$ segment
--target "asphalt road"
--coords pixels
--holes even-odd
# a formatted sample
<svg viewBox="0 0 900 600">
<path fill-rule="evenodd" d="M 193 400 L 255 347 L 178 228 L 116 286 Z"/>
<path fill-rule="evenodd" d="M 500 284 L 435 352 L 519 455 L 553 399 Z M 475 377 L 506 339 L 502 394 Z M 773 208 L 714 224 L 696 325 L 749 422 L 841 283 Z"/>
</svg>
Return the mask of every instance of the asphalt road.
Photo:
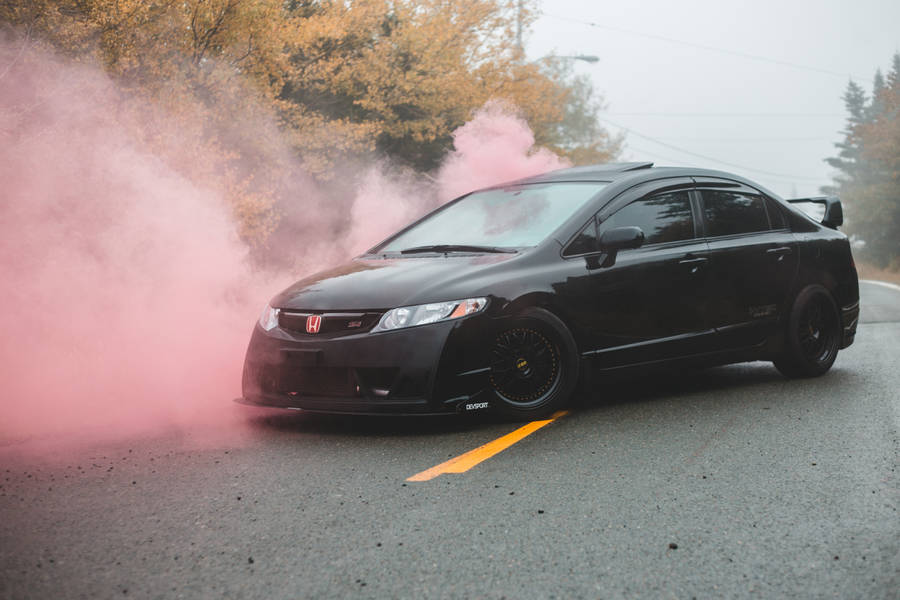
<svg viewBox="0 0 900 600">
<path fill-rule="evenodd" d="M 559 419 L 463 474 L 445 474 L 425 482 L 406 482 L 406 478 L 514 430 L 516 424 L 468 419 L 362 419 L 262 412 L 237 444 L 199 447 L 181 434 L 35 456 L 24 443 L 0 447 L 0 598 L 342 598 L 620 598 L 819 597 L 900 598 L 900 485 L 897 472 L 900 441 L 900 290 L 863 283 L 862 322 L 855 345 L 840 354 L 830 374 L 816 380 L 788 381 L 767 364 L 758 363 L 620 382 L 599 390 L 600 401 Z"/>
</svg>

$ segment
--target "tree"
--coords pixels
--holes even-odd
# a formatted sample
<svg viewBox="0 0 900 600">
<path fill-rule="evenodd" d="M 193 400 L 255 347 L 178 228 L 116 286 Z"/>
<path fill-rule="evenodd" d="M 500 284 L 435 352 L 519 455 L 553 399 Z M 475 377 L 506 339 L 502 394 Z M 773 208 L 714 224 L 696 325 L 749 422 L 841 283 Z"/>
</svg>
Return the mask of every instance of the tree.
<svg viewBox="0 0 900 600">
<path fill-rule="evenodd" d="M 892 90 L 896 90 L 900 82 L 900 52 L 893 54 L 892 63 L 892 67 L 887 79 L 887 87 Z"/>
<path fill-rule="evenodd" d="M 585 165 L 607 162 L 619 155 L 624 137 L 621 135 L 613 137 L 600 125 L 599 114 L 605 107 L 601 99 L 595 92 L 589 77 L 574 74 L 571 59 L 551 57 L 545 59 L 547 76 L 553 81 L 559 82 L 565 94 L 562 103 L 564 113 L 561 120 L 547 124 L 545 137 L 536 137 L 537 143 L 549 148 L 558 154 L 567 157 L 574 165 Z"/>
<path fill-rule="evenodd" d="M 422 173 L 436 168 L 452 145 L 452 133 L 490 99 L 503 99 L 517 106 L 534 131 L 537 141 L 578 162 L 612 159 L 619 145 L 599 126 L 595 118 L 600 102 L 586 79 L 573 77 L 569 71 L 524 62 L 515 38 L 519 16 L 526 27 L 534 17 L 536 0 L 253 0 L 5 0 L 0 3 L 0 24 L 16 27 L 27 44 L 47 45 L 77 60 L 99 62 L 125 93 L 147 102 L 179 120 L 198 142 L 198 159 L 189 165 L 173 160 L 173 167 L 223 187 L 247 241 L 262 245 L 278 219 L 279 205 L 292 196 L 296 169 L 281 150 L 301 159 L 304 170 L 322 183 L 338 179 L 336 166 L 372 152 Z M 147 144 L 156 144 L 152 128 L 143 129 Z M 163 157 L 166 145 L 157 143 Z"/>
<path fill-rule="evenodd" d="M 878 71 L 875 76 L 871 103 L 866 103 L 860 88 L 851 84 L 845 96 L 849 116 L 844 141 L 838 144 L 839 156 L 827 162 L 842 172 L 836 179 L 835 190 L 847 205 L 847 231 L 866 242 L 861 251 L 863 257 L 881 267 L 900 268 L 900 52 L 893 56 L 892 67 L 885 79 Z"/>
<path fill-rule="evenodd" d="M 516 105 L 534 130 L 538 141 L 562 149 L 564 142 L 579 145 L 563 136 L 577 132 L 572 128 L 560 128 L 570 103 L 582 102 L 582 110 L 594 99 L 593 90 L 581 80 L 575 90 L 572 79 L 538 65 L 525 63 L 515 42 L 514 22 L 518 6 L 514 2 L 495 0 L 372 0 L 333 7 L 302 5 L 306 28 L 291 60 L 294 68 L 281 95 L 287 106 L 308 118 L 354 126 L 370 134 L 376 151 L 423 172 L 436 168 L 452 143 L 451 133 L 489 99 L 504 99 Z M 592 139 L 598 157 L 615 155 L 615 145 L 606 146 L 596 121 L 592 130 L 599 134 Z"/>
<path fill-rule="evenodd" d="M 871 102 L 867 108 L 867 116 L 866 121 L 870 121 L 883 112 L 883 107 L 881 103 L 881 98 L 886 88 L 886 84 L 884 78 L 880 69 L 877 69 L 873 79 L 872 96 Z"/>
<path fill-rule="evenodd" d="M 834 145 L 839 151 L 837 157 L 827 158 L 826 163 L 841 172 L 839 182 L 853 183 L 857 177 L 860 160 L 862 153 L 862 141 L 859 127 L 869 120 L 869 106 L 866 94 L 862 87 L 851 80 L 848 84 L 843 97 L 846 109 L 849 115 L 846 127 L 842 132 L 844 139 Z"/>
</svg>

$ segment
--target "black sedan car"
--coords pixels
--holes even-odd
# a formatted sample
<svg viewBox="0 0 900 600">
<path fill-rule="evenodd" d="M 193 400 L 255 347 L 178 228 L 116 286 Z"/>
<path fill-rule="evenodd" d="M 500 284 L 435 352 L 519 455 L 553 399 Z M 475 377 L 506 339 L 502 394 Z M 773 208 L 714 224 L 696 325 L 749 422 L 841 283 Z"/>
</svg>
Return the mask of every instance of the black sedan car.
<svg viewBox="0 0 900 600">
<path fill-rule="evenodd" d="M 819 376 L 829 370 L 838 352 L 853 343 L 859 310 L 858 279 L 847 237 L 836 230 L 842 221 L 841 204 L 834 196 L 786 201 L 747 179 L 723 172 L 686 168 L 654 168 L 652 163 L 627 163 L 565 169 L 470 193 L 437 209 L 345 265 L 304 279 L 277 295 L 263 311 L 247 349 L 240 402 L 313 411 L 367 414 L 435 414 L 488 409 L 516 418 L 539 418 L 567 404 L 586 375 L 600 376 L 614 370 L 669 365 L 699 366 L 768 359 L 787 377 Z M 824 217 L 818 222 L 791 204 L 798 201 L 824 204 Z"/>
</svg>

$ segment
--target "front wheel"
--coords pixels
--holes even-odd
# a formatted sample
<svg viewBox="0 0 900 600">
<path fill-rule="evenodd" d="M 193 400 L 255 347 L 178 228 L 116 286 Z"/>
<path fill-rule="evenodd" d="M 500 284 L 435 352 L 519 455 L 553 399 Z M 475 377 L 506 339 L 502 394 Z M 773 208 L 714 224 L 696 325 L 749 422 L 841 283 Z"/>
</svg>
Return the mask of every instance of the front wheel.
<svg viewBox="0 0 900 600">
<path fill-rule="evenodd" d="M 510 320 L 496 335 L 491 351 L 490 381 L 496 398 L 495 406 L 499 412 L 511 418 L 527 420 L 543 418 L 566 405 L 570 399 L 577 383 L 579 362 L 576 344 L 564 323 L 549 311 L 539 308 L 529 308 Z"/>
<path fill-rule="evenodd" d="M 786 377 L 814 377 L 824 374 L 830 369 L 836 358 L 840 344 L 841 326 L 836 305 L 830 293 L 823 286 L 813 285 L 803 289 L 795 300 L 788 319 L 784 353 L 773 361 L 776 368 Z"/>
</svg>

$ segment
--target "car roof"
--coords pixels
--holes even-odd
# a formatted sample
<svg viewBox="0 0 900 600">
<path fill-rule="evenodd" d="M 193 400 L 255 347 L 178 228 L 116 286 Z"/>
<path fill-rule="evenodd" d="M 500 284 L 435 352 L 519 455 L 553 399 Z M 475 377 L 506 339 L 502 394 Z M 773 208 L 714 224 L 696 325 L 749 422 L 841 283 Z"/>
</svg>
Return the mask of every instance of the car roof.
<svg viewBox="0 0 900 600">
<path fill-rule="evenodd" d="M 635 171 L 652 169 L 654 162 L 628 162 L 626 163 L 611 163 L 591 165 L 560 169 L 519 180 L 514 183 L 527 183 L 569 181 L 603 181 L 607 182 Z"/>
<path fill-rule="evenodd" d="M 502 185 L 511 185 L 533 183 L 570 182 L 612 182 L 627 179 L 635 182 L 670 177 L 711 177 L 724 178 L 758 186 L 746 178 L 727 172 L 710 169 L 687 167 L 656 167 L 653 162 L 625 162 L 600 164 L 560 169 L 510 182 Z"/>
<path fill-rule="evenodd" d="M 703 178 L 707 177 L 727 180 L 748 186 L 780 201 L 782 205 L 796 211 L 776 194 L 755 182 L 735 174 L 718 170 L 689 167 L 657 167 L 651 162 L 628 162 L 626 163 L 610 163 L 576 167 L 556 170 L 495 186 L 488 189 L 495 189 L 518 185 L 546 183 L 585 182 L 595 182 L 607 184 L 599 197 L 605 205 L 622 192 L 636 185 L 673 178 Z M 573 215 L 572 219 L 559 229 L 567 228 L 570 224 L 583 220 L 598 210 L 596 203 L 589 203 Z M 561 245 L 566 241 L 557 239 Z"/>
</svg>

